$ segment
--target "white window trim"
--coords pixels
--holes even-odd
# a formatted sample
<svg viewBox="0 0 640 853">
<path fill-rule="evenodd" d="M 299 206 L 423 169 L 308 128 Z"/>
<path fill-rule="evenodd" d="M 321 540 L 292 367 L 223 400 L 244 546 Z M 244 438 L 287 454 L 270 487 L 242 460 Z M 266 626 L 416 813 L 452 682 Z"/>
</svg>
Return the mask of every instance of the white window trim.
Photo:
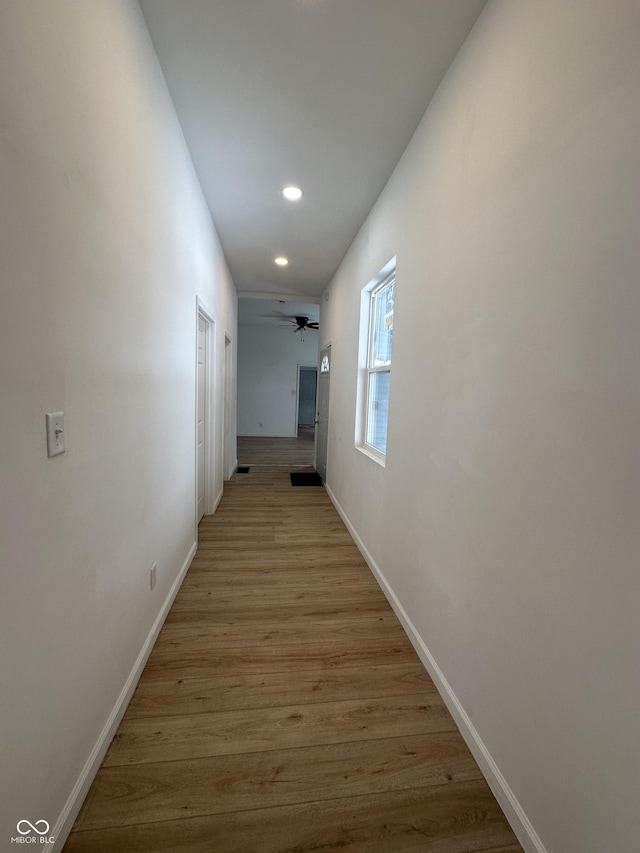
<svg viewBox="0 0 640 853">
<path fill-rule="evenodd" d="M 396 277 L 396 257 L 393 257 L 362 291 L 361 306 L 359 372 L 358 392 L 357 396 L 356 437 L 355 445 L 359 451 L 382 467 L 386 467 L 386 461 L 387 453 L 366 442 L 369 384 L 369 378 L 372 373 L 391 373 L 391 363 L 374 367 L 370 366 L 373 341 L 372 327 L 374 319 L 374 313 L 372 309 L 374 292 L 386 285 L 389 280 Z"/>
<path fill-rule="evenodd" d="M 357 449 L 366 456 L 384 468 L 386 467 L 386 454 L 369 444 L 365 443 L 357 445 Z"/>
</svg>

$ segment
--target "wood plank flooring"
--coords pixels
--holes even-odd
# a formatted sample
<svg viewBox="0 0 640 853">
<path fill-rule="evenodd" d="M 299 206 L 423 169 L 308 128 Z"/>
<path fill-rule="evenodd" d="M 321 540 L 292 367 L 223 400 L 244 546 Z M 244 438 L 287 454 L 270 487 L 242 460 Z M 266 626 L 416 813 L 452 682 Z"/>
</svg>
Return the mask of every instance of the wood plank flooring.
<svg viewBox="0 0 640 853">
<path fill-rule="evenodd" d="M 238 436 L 238 456 L 239 464 L 245 466 L 257 465 L 294 466 L 308 466 L 313 464 L 315 427 L 298 427 L 298 438 Z"/>
<path fill-rule="evenodd" d="M 291 487 L 287 468 L 275 461 L 253 463 L 251 473 L 234 475 L 216 514 L 201 522 L 199 550 L 155 646 L 131 702 L 64 849 L 70 853 L 298 853 L 338 850 L 354 853 L 519 853 L 520 847 L 439 696 L 322 487 Z"/>
</svg>

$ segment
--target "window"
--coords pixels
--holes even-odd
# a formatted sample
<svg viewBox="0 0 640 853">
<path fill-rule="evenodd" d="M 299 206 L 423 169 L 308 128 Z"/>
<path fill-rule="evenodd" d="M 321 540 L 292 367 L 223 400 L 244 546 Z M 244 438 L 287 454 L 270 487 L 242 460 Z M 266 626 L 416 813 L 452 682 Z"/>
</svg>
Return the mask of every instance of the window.
<svg viewBox="0 0 640 853">
<path fill-rule="evenodd" d="M 374 455 L 386 455 L 391 364 L 393 336 L 395 269 L 395 264 L 389 273 L 388 267 L 382 272 L 386 274 L 381 282 L 379 276 L 376 283 L 365 290 L 369 305 L 369 318 L 364 390 L 365 404 L 363 437 L 365 450 L 374 451 Z"/>
</svg>

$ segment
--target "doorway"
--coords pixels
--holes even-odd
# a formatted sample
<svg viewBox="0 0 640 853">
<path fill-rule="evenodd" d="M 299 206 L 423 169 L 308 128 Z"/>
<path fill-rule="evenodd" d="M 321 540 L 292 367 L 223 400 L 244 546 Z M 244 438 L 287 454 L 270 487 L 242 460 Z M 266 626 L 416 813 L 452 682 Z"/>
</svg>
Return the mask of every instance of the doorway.
<svg viewBox="0 0 640 853">
<path fill-rule="evenodd" d="M 317 378 L 317 367 L 299 366 L 298 389 L 297 422 L 298 432 L 300 432 L 300 428 L 311 427 L 315 424 L 316 400 Z"/>
<path fill-rule="evenodd" d="M 317 407 L 316 430 L 316 470 L 324 482 L 326 482 L 327 464 L 328 442 L 329 396 L 331 360 L 331 345 L 327 345 L 320 353 L 320 366 L 317 384 Z"/>
<path fill-rule="evenodd" d="M 212 438 L 213 420 L 213 395 L 212 391 L 214 339 L 214 320 L 198 299 L 196 321 L 196 478 L 196 526 L 204 515 L 212 512 L 213 478 L 213 442 Z"/>
<path fill-rule="evenodd" d="M 235 448 L 232 453 L 231 430 L 232 408 L 232 346 L 230 337 L 225 334 L 224 364 L 224 424 L 223 447 L 223 479 L 229 480 L 236 467 Z"/>
</svg>

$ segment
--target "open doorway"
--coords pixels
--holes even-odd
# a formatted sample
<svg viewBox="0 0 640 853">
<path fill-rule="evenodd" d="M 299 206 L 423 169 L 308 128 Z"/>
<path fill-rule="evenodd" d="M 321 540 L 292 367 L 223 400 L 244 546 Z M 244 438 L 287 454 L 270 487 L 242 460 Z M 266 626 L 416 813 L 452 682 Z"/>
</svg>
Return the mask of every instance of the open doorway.
<svg viewBox="0 0 640 853">
<path fill-rule="evenodd" d="M 232 345 L 230 337 L 225 333 L 224 366 L 224 419 L 223 442 L 223 479 L 228 480 L 234 472 L 237 462 L 235 456 L 235 447 L 232 448 L 231 426 L 232 422 L 232 372 L 233 368 L 232 359 Z"/>
<path fill-rule="evenodd" d="M 329 400 L 331 357 L 331 346 L 330 344 L 320 352 L 320 374 L 317 397 L 317 424 L 315 450 L 315 467 L 322 480 L 326 482 L 327 468 L 328 440 Z"/>
<path fill-rule="evenodd" d="M 298 437 L 302 434 L 313 431 L 315 422 L 317 379 L 317 366 L 304 366 L 300 365 L 298 371 L 297 431 Z"/>
<path fill-rule="evenodd" d="M 203 516 L 213 511 L 213 430 L 213 401 L 212 384 L 214 373 L 213 365 L 214 347 L 214 319 L 198 298 L 197 304 L 196 325 L 196 475 L 196 526 Z"/>
</svg>

